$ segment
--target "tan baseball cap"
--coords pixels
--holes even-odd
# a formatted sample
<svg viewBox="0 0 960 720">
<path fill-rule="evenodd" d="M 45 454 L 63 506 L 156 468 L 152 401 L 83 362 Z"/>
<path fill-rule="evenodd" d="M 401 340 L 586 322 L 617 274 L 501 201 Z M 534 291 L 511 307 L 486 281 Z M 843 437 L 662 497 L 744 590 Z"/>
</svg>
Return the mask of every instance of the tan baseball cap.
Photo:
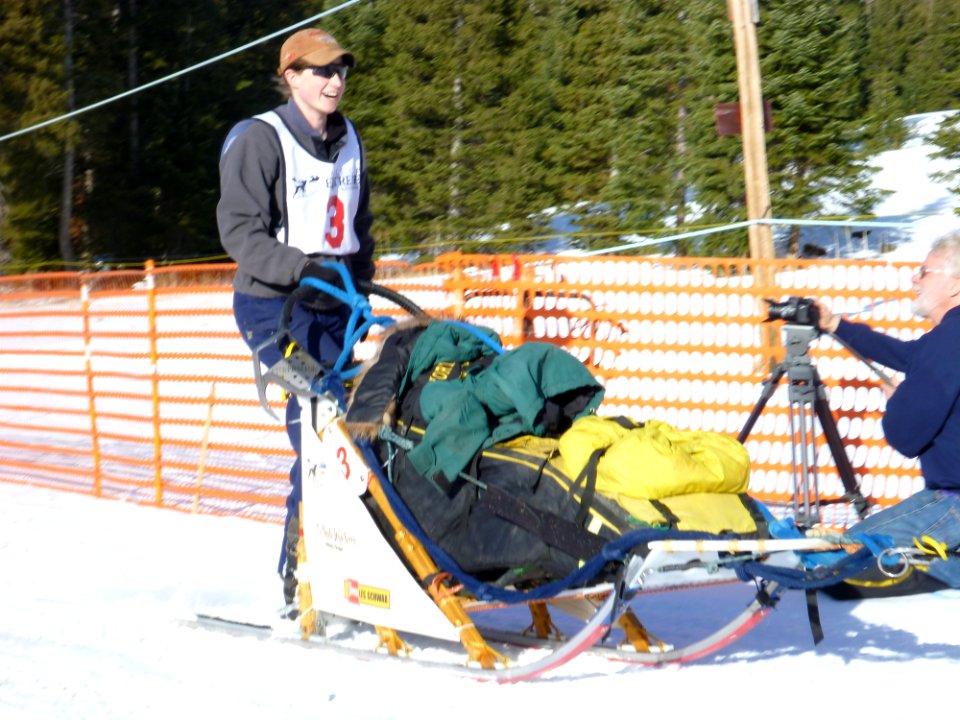
<svg viewBox="0 0 960 720">
<path fill-rule="evenodd" d="M 330 34 L 320 29 L 313 28 L 301 30 L 295 33 L 286 40 L 281 47 L 279 67 L 277 71 L 278 75 L 282 75 L 289 65 L 298 59 L 302 59 L 314 65 L 323 66 L 340 59 L 343 64 L 349 67 L 354 67 L 355 63 L 354 56 L 340 45 Z"/>
</svg>

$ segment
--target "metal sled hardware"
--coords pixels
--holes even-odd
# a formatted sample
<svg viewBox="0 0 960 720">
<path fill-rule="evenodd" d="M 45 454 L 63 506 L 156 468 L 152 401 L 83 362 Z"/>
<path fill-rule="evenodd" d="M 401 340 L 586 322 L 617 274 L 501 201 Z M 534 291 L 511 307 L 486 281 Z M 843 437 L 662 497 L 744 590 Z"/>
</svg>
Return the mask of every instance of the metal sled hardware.
<svg viewBox="0 0 960 720">
<path fill-rule="evenodd" d="M 326 372 L 321 364 L 301 348 L 294 348 L 286 357 L 262 374 L 259 354 L 264 345 L 260 345 L 254 352 L 255 380 L 261 405 L 274 419 L 280 419 L 273 410 L 267 397 L 267 387 L 272 383 L 279 385 L 285 392 L 297 396 L 310 397 L 316 394 L 317 384 Z M 275 343 L 278 336 L 274 336 L 265 342 L 268 344 Z"/>
</svg>

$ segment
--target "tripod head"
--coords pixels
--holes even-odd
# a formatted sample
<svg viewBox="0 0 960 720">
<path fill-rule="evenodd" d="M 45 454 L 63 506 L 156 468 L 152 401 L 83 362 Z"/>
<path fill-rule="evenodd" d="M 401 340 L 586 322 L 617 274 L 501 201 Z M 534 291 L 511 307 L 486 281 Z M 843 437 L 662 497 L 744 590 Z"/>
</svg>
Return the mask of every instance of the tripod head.
<svg viewBox="0 0 960 720">
<path fill-rule="evenodd" d="M 809 363 L 808 351 L 812 342 L 820 336 L 820 330 L 814 326 L 788 323 L 782 327 L 784 337 L 783 344 L 787 353 L 787 357 L 806 357 Z"/>
<path fill-rule="evenodd" d="M 783 370 L 787 377 L 789 399 L 791 403 L 811 403 L 815 400 L 819 379 L 808 353 L 810 345 L 820 334 L 818 329 L 809 325 L 788 324 L 783 325 L 783 344 L 786 351 L 786 356 L 782 364 Z"/>
<path fill-rule="evenodd" d="M 776 320 L 783 320 L 789 323 L 819 327 L 819 310 L 813 298 L 802 298 L 798 296 L 791 296 L 786 301 L 778 302 L 764 298 L 768 305 L 768 316 L 765 322 Z"/>
</svg>

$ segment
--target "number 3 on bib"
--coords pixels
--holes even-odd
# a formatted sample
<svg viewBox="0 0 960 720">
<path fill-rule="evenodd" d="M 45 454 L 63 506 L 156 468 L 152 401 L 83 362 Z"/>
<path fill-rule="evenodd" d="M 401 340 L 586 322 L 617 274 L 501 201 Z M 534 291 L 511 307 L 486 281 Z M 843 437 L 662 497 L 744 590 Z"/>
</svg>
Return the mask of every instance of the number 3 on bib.
<svg viewBox="0 0 960 720">
<path fill-rule="evenodd" d="M 328 229 L 325 235 L 325 243 L 332 248 L 339 248 L 343 240 L 344 234 L 344 206 L 341 200 L 335 195 L 330 197 L 327 208 L 328 224 Z"/>
</svg>

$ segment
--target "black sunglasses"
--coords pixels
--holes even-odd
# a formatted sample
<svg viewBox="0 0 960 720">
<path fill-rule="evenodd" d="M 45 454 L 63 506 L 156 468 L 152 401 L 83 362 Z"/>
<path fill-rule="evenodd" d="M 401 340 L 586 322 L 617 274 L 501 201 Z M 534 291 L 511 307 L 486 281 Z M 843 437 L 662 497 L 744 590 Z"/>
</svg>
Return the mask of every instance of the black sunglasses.
<svg viewBox="0 0 960 720">
<path fill-rule="evenodd" d="M 346 65 L 335 63 L 331 63 L 323 66 L 310 66 L 304 69 L 311 72 L 315 76 L 322 77 L 328 79 L 332 78 L 335 74 L 339 75 L 341 80 L 346 79 L 348 69 Z"/>
</svg>

